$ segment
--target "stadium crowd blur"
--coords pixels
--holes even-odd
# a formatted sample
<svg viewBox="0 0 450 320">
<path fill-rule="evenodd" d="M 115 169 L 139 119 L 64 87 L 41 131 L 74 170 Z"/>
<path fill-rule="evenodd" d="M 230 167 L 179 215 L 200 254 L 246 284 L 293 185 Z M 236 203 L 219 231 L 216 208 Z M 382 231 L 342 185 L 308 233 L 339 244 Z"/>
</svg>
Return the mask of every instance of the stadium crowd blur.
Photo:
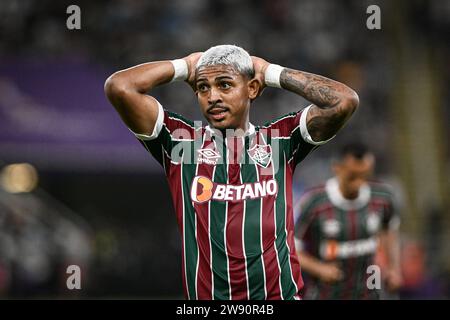
<svg viewBox="0 0 450 320">
<path fill-rule="evenodd" d="M 393 51 L 397 41 L 384 17 L 394 10 L 389 1 L 366 1 L 284 0 L 274 1 L 208 0 L 141 1 L 133 0 L 93 1 L 3 0 L 0 5 L 0 157 L 4 171 L 10 163 L 30 163 L 38 170 L 39 184 L 33 191 L 13 193 L 4 188 L 0 193 L 0 297 L 126 297 L 140 296 L 164 298 L 181 297 L 180 241 L 163 172 L 131 136 L 103 96 L 103 81 L 114 71 L 148 61 L 178 58 L 214 45 L 228 43 L 242 46 L 252 54 L 278 64 L 327 76 L 346 83 L 357 91 L 361 100 L 360 110 L 332 142 L 314 152 L 296 171 L 295 198 L 307 187 L 325 181 L 331 174 L 329 167 L 330 156 L 343 144 L 356 138 L 370 146 L 377 156 L 377 177 L 396 187 L 399 208 L 403 208 L 406 200 L 403 183 L 395 170 L 392 137 L 393 132 L 392 91 L 396 81 Z M 399 298 L 449 298 L 449 271 L 435 259 L 449 246 L 442 248 L 439 224 L 446 210 L 430 205 L 425 236 L 404 234 L 403 256 L 405 283 Z M 446 1 L 410 1 L 404 6 L 405 36 L 424 41 L 439 53 L 436 67 L 447 84 L 450 77 L 449 52 L 450 3 Z M 267 89 L 251 110 L 251 122 L 258 124 L 306 106 L 307 102 L 292 94 L 273 89 Z M 176 83 L 155 89 L 155 95 L 165 107 L 196 120 L 202 119 L 195 97 L 184 83 Z M 83 265 L 83 289 L 76 294 L 66 289 L 66 267 L 70 264 Z M 382 9 L 383 29 L 370 31 L 366 27 L 366 7 L 377 3 Z M 68 30 L 66 7 L 76 3 L 81 9 L 81 30 Z M 450 89 L 443 92 L 442 116 L 447 136 L 450 119 Z M 448 139 L 444 139 L 444 150 L 450 150 Z M 445 156 L 447 168 L 450 162 L 448 152 Z M 401 212 L 403 219 L 408 219 L 408 212 Z"/>
</svg>

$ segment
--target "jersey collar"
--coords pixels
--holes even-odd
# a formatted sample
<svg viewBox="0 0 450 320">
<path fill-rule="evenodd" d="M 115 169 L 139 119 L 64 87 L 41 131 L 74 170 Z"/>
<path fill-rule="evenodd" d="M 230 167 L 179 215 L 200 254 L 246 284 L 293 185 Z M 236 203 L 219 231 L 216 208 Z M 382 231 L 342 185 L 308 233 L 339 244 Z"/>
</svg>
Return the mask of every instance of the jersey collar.
<svg viewBox="0 0 450 320">
<path fill-rule="evenodd" d="M 255 132 L 255 126 L 251 123 L 249 121 L 249 127 L 247 131 L 244 136 L 248 136 L 254 134 Z M 216 134 L 215 133 L 215 129 L 210 127 L 208 124 L 205 128 L 207 132 L 208 132 L 212 135 Z"/>
<path fill-rule="evenodd" d="M 370 194 L 371 192 L 370 187 L 367 183 L 362 185 L 359 190 L 358 198 L 351 200 L 344 198 L 339 188 L 338 182 L 336 178 L 331 178 L 326 182 L 325 189 L 328 196 L 333 205 L 342 209 L 347 210 L 353 210 L 351 209 L 357 210 L 363 208 L 369 202 L 370 198 Z"/>
</svg>

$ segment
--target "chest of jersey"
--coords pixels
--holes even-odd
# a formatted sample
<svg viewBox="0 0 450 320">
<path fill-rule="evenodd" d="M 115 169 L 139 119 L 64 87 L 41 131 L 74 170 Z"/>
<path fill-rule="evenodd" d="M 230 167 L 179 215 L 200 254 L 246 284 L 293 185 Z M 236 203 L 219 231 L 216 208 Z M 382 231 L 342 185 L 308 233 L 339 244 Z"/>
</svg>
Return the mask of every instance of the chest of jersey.
<svg viewBox="0 0 450 320">
<path fill-rule="evenodd" d="M 381 228 L 382 210 L 373 208 L 369 205 L 359 210 L 341 210 L 337 208 L 333 208 L 326 213 L 320 215 L 315 227 L 318 253 L 324 260 L 344 259 L 367 255 L 375 253 L 377 246 L 377 235 Z"/>
</svg>

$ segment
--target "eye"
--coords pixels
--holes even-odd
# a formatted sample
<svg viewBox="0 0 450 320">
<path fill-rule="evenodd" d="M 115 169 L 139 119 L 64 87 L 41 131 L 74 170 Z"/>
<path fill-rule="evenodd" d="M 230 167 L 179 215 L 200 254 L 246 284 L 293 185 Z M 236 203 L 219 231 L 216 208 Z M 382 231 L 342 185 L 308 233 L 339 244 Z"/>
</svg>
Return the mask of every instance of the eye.
<svg viewBox="0 0 450 320">
<path fill-rule="evenodd" d="M 222 82 L 218 85 L 223 89 L 227 89 L 231 88 L 231 84 L 227 82 Z"/>
<path fill-rule="evenodd" d="M 206 92 L 208 90 L 208 86 L 206 84 L 202 83 L 200 84 L 198 84 L 197 87 L 198 91 L 202 92 Z"/>
</svg>

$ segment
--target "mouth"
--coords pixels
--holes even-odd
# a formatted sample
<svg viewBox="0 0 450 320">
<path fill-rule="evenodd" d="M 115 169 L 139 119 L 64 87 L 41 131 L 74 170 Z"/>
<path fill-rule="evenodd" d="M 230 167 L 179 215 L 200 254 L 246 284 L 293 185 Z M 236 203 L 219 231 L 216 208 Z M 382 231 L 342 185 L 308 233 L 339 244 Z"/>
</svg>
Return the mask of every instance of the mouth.
<svg viewBox="0 0 450 320">
<path fill-rule="evenodd" d="M 215 120 L 216 121 L 222 121 L 226 116 L 229 112 L 229 109 L 225 107 L 221 107 L 215 106 L 211 108 L 210 108 L 207 112 L 211 118 Z"/>
</svg>

